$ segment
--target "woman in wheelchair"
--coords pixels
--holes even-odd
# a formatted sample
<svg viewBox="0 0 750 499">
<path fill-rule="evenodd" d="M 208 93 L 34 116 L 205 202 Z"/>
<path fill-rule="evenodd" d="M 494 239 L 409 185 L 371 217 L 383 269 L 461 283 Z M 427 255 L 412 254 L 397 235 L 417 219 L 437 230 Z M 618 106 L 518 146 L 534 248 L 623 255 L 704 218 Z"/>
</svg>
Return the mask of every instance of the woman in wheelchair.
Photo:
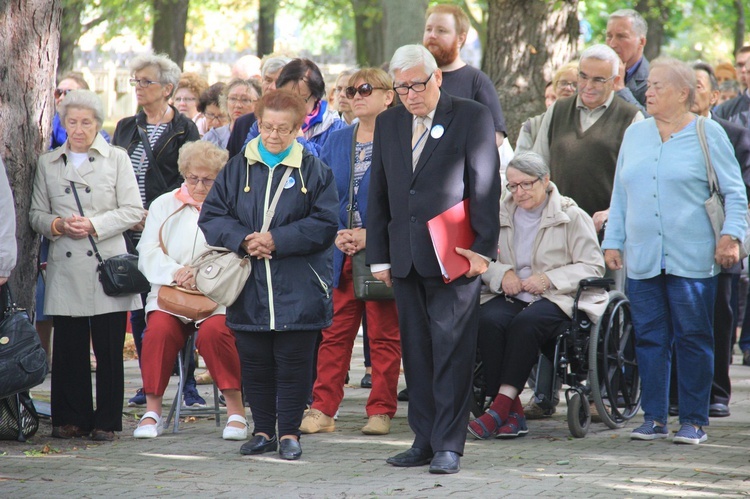
<svg viewBox="0 0 750 499">
<path fill-rule="evenodd" d="M 525 153 L 515 157 L 509 164 L 506 172 L 509 195 L 505 196 L 500 207 L 500 231 L 497 261 L 492 262 L 482 278 L 484 284 L 481 299 L 478 345 L 489 394 L 497 394 L 486 413 L 469 423 L 468 431 L 479 439 L 516 437 L 529 433 L 519 396 L 536 361 L 542 345 L 554 338 L 559 324 L 570 319 L 579 281 L 588 277 L 602 277 L 604 270 L 604 261 L 592 220 L 572 199 L 562 196 L 550 179 L 548 166 L 536 153 Z M 579 300 L 579 308 L 593 318 L 601 314 L 607 302 L 607 293 L 601 289 L 591 289 L 583 292 Z"/>
</svg>

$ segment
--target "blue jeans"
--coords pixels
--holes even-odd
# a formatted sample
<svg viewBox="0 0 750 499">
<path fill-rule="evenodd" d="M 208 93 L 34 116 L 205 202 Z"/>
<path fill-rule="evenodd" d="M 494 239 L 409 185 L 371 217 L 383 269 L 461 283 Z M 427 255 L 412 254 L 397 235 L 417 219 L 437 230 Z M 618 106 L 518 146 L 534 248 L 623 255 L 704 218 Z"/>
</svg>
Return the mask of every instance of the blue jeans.
<svg viewBox="0 0 750 499">
<path fill-rule="evenodd" d="M 708 425 L 708 414 L 714 362 L 713 339 L 713 315 L 717 278 L 685 278 L 663 273 L 653 278 L 641 280 L 627 278 L 636 342 L 636 352 L 642 383 L 642 405 L 646 420 L 653 420 L 662 424 L 667 424 L 672 345 L 676 352 L 680 424 Z"/>
</svg>

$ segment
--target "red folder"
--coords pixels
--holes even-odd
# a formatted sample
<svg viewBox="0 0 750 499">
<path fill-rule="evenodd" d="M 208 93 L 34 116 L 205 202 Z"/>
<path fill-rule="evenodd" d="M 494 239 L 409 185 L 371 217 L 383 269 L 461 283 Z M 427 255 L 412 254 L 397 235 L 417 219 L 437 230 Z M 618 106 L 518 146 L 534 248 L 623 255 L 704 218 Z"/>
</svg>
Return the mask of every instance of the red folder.
<svg viewBox="0 0 750 499">
<path fill-rule="evenodd" d="M 470 268 L 470 261 L 455 251 L 456 247 L 470 249 L 475 239 L 475 234 L 471 226 L 469 212 L 469 200 L 465 199 L 427 222 L 429 232 L 444 281 L 448 283 L 466 274 Z"/>
</svg>

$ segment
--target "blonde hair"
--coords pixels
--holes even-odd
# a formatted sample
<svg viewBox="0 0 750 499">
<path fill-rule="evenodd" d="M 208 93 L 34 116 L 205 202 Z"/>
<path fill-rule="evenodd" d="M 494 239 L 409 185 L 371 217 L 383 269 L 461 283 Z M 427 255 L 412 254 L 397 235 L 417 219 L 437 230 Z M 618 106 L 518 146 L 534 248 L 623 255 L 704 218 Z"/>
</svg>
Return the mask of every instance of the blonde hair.
<svg viewBox="0 0 750 499">
<path fill-rule="evenodd" d="M 222 169 L 228 160 L 228 151 L 213 144 L 207 141 L 201 140 L 187 143 L 180 148 L 178 155 L 178 170 L 184 178 L 192 166 L 202 166 L 212 168 L 216 174 Z"/>
</svg>

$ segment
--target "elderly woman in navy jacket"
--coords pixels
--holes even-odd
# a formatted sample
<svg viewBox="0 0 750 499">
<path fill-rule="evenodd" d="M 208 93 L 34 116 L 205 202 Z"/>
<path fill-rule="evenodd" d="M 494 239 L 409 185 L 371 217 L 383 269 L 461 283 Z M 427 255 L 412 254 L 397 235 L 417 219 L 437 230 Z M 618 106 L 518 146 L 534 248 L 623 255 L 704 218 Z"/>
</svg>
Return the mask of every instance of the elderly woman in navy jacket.
<svg viewBox="0 0 750 499">
<path fill-rule="evenodd" d="M 299 426 L 311 388 L 313 352 L 320 331 L 331 324 L 333 311 L 331 285 L 333 243 L 336 235 L 338 198 L 332 172 L 324 163 L 312 156 L 295 140 L 306 114 L 304 100 L 294 92 L 279 90 L 265 94 L 256 106 L 260 136 L 250 141 L 242 155 L 234 156 L 219 174 L 203 205 L 199 222 L 209 244 L 228 248 L 242 255 L 251 256 L 252 272 L 237 301 L 227 309 L 227 325 L 234 330 L 241 361 L 243 383 L 254 421 L 254 437 L 242 446 L 241 454 L 259 454 L 278 450 L 283 459 L 298 459 L 301 455 Z M 293 171 L 285 182 L 268 232 L 260 233 L 265 213 L 288 167 Z"/>
</svg>

